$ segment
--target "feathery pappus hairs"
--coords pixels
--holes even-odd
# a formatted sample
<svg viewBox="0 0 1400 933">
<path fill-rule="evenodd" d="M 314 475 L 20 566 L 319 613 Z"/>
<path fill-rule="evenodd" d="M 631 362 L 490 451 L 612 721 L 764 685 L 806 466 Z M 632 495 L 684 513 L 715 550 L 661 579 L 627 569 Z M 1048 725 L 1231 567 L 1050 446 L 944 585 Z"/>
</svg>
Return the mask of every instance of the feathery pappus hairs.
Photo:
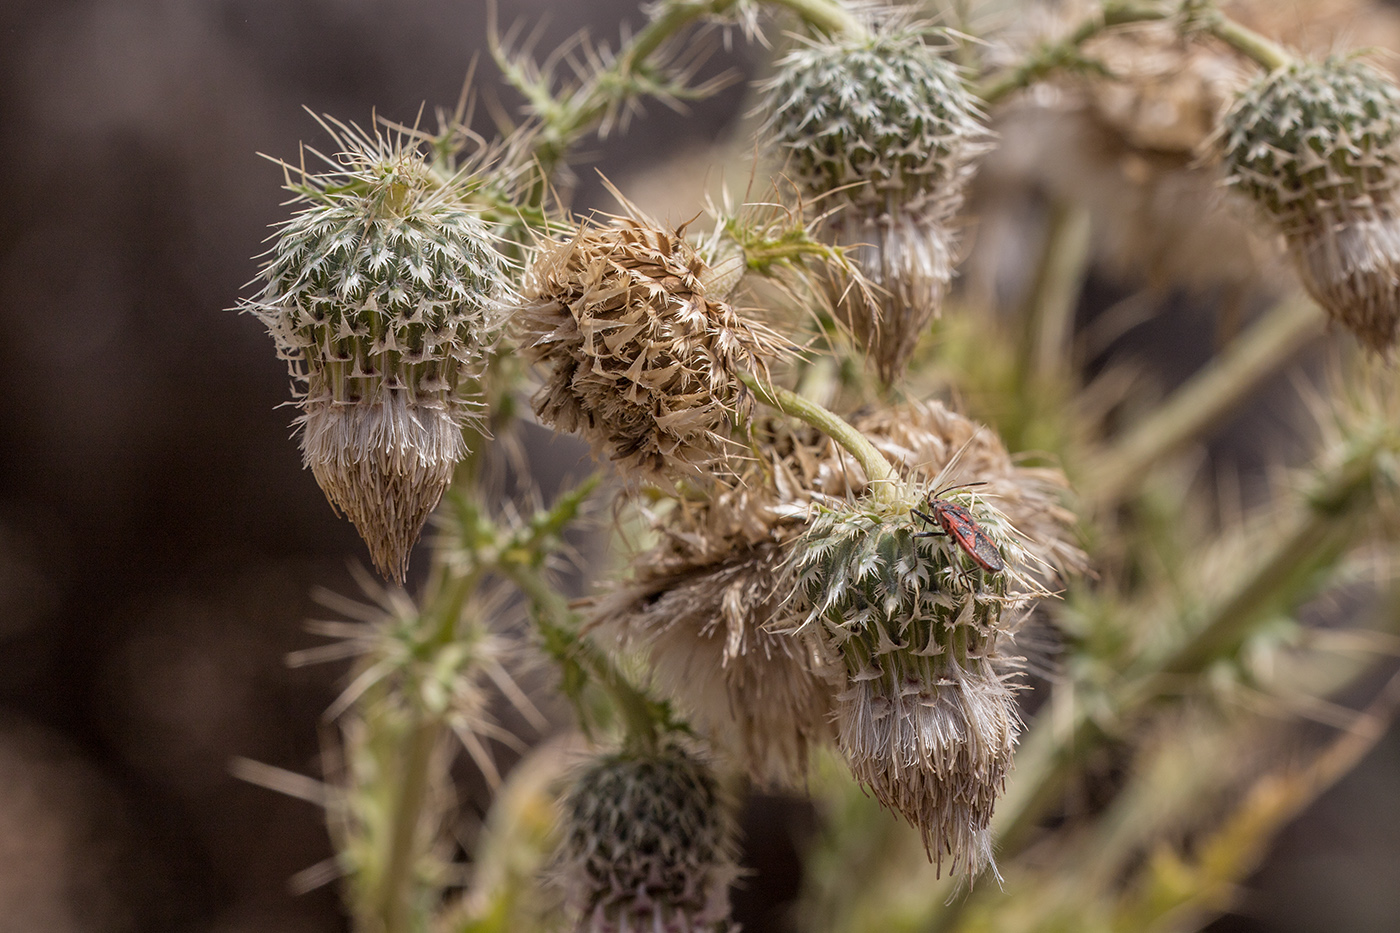
<svg viewBox="0 0 1400 933">
<path fill-rule="evenodd" d="M 330 131 L 343 152 L 328 161 L 334 168 L 320 175 L 302 171 L 299 201 L 306 205 L 280 227 L 261 273 L 263 289 L 242 307 L 263 321 L 290 367 L 296 391 L 303 458 L 333 506 L 351 520 L 368 545 L 375 567 L 387 578 L 403 581 L 411 548 L 468 449 L 463 430 L 477 408 L 467 393 L 500 331 L 499 297 L 507 287 L 490 231 L 480 218 L 454 200 L 451 183 L 438 180 L 420 148 L 402 135 L 370 134 L 338 123 Z"/>
<path fill-rule="evenodd" d="M 925 40 L 927 31 L 887 10 L 866 36 L 805 40 L 777 63 L 777 74 L 765 85 L 767 118 L 760 137 L 775 142 L 788 156 L 787 168 L 812 200 L 828 211 L 823 235 L 848 248 L 874 289 L 863 289 L 831 269 L 823 270 L 836 317 L 869 352 L 882 379 L 891 383 L 901 375 L 925 326 L 939 310 L 956 263 L 957 244 L 952 225 L 978 158 L 989 149 L 989 134 L 956 66 Z"/>
<path fill-rule="evenodd" d="M 1372 66 L 1357 58 L 1331 58 L 1319 62 L 1299 61 L 1259 78 L 1242 93 L 1222 122 L 1220 141 L 1227 181 L 1251 199 L 1284 235 L 1292 261 L 1306 289 L 1333 319 L 1349 329 L 1370 349 L 1385 354 L 1395 345 L 1400 328 L 1400 89 Z"/>
<path fill-rule="evenodd" d="M 576 933 L 719 933 L 732 930 L 728 889 L 740 872 L 736 864 L 736 826 L 718 781 L 706 764 L 671 741 L 650 752 L 621 751 L 596 757 L 577 772 L 563 800 L 562 837 L 555 861 L 554 882 L 563 889 Z"/>
<path fill-rule="evenodd" d="M 544 423 L 588 439 L 596 456 L 609 458 L 624 472 L 666 482 L 683 477 L 703 478 L 726 461 L 731 450 L 730 431 L 751 411 L 752 399 L 737 375 L 741 371 L 764 371 L 785 352 L 786 343 L 765 325 L 744 319 L 732 306 L 711 297 L 706 287 L 716 276 L 679 231 L 667 232 L 634 212 L 602 224 L 584 220 L 572 238 L 543 242 L 525 276 L 520 307 L 514 313 L 515 330 L 526 358 L 546 368 L 544 384 L 533 400 L 535 412 Z"/>
</svg>

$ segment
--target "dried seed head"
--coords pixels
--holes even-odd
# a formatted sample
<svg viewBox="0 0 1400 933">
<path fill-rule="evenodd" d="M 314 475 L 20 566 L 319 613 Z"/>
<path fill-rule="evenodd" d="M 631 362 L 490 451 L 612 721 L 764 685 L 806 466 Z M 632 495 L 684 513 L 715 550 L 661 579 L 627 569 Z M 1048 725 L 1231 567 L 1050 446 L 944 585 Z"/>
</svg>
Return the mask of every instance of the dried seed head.
<svg viewBox="0 0 1400 933">
<path fill-rule="evenodd" d="M 473 405 L 463 393 L 500 330 L 495 300 L 505 283 L 489 231 L 478 217 L 460 207 L 434 179 L 422 156 L 398 140 L 373 139 L 348 129 L 337 141 L 346 145 L 335 172 L 305 176 L 304 199 L 308 205 L 281 227 L 262 274 L 264 289 L 244 307 L 264 322 L 303 390 L 299 392 L 303 457 L 334 507 L 347 514 L 369 546 L 376 567 L 387 577 L 403 580 L 409 551 L 467 449 L 461 428 L 473 415 Z"/>
<path fill-rule="evenodd" d="M 791 556 L 801 548 L 813 503 L 864 495 L 867 480 L 852 458 L 815 429 L 759 417 L 750 426 L 755 459 L 744 463 L 738 475 L 673 503 L 670 509 L 651 516 L 662 543 L 631 561 L 636 578 L 598 601 L 591 614 L 592 624 L 648 651 L 658 682 L 715 743 L 734 753 L 758 782 L 801 783 L 810 746 L 830 739 L 832 702 L 848 675 L 840 657 L 827 648 L 820 625 L 801 625 L 811 610 L 784 598 L 798 586 Z M 1069 533 L 1072 517 L 1058 502 L 1065 481 L 1056 471 L 1017 467 L 993 434 L 936 403 L 904 405 L 854 418 L 854 422 L 913 482 L 932 483 L 957 455 L 959 468 L 952 478 L 985 481 L 981 498 L 995 501 L 1026 536 L 1039 575 L 1076 572 L 1085 564 Z M 896 517 L 909 530 L 908 512 Z M 990 524 L 1001 520 L 984 511 Z"/>
<path fill-rule="evenodd" d="M 1300 62 L 1260 78 L 1245 90 L 1225 118 L 1220 139 L 1228 182 L 1248 196 L 1283 233 L 1305 288 L 1329 313 L 1372 349 L 1385 354 L 1395 344 L 1400 323 L 1400 203 L 1396 203 L 1400 174 L 1400 89 L 1362 60 L 1333 58 L 1322 62 Z"/>
<path fill-rule="evenodd" d="M 837 276 L 829 282 L 836 315 L 870 351 L 882 377 L 891 382 L 902 372 L 920 334 L 938 309 L 955 265 L 956 243 L 949 225 L 960 206 L 977 158 L 988 149 L 988 132 L 954 65 L 929 46 L 916 28 L 886 24 L 862 38 L 824 38 L 801 45 L 778 62 L 778 73 L 766 88 L 768 121 L 764 129 L 789 155 L 790 170 L 809 195 L 836 209 L 828 223 L 828 234 L 840 245 L 865 244 L 858 256 L 866 276 L 879 292 L 875 297 Z"/>
<path fill-rule="evenodd" d="M 831 739 L 832 669 L 814 629 L 795 632 L 784 610 L 794 584 L 787 550 L 773 542 L 738 549 L 716 562 L 665 573 L 652 562 L 653 554 L 642 557 L 637 581 L 599 600 L 592 618 L 624 640 L 647 648 L 654 677 L 681 703 L 689 720 L 716 744 L 744 764 L 753 779 L 763 784 L 799 785 L 806 772 L 810 748 Z"/>
<path fill-rule="evenodd" d="M 747 321 L 730 306 L 712 298 L 705 287 L 715 276 L 679 233 L 666 233 L 640 218 L 619 218 L 607 227 L 585 224 L 571 240 L 546 243 L 527 273 L 517 327 L 527 358 L 548 367 L 545 384 L 534 398 L 535 412 L 544 422 L 588 438 L 598 456 L 605 454 L 627 473 L 639 471 L 650 478 L 702 477 L 726 458 L 731 428 L 752 404 L 737 372 L 764 368 L 781 353 L 782 343 L 767 327 Z"/>
<path fill-rule="evenodd" d="M 705 933 L 730 930 L 728 888 L 739 872 L 735 863 L 735 826 L 715 778 L 704 764 L 674 745 L 648 755 L 619 753 L 598 757 L 579 773 L 563 801 L 564 823 L 556 876 L 577 919 L 574 929 L 580 933 Z"/>
</svg>

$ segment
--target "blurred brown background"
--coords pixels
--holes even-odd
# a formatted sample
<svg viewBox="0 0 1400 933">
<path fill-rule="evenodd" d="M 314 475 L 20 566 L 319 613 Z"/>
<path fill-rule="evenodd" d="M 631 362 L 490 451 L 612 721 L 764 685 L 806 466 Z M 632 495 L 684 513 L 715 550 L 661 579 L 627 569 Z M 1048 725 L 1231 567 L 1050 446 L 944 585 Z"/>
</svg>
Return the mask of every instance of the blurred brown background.
<svg viewBox="0 0 1400 933">
<path fill-rule="evenodd" d="M 346 561 L 365 557 L 352 527 L 334 517 L 290 441 L 286 372 L 254 319 L 225 311 L 243 294 L 269 226 L 285 216 L 280 172 L 256 152 L 295 158 L 298 142 L 326 143 L 303 107 L 368 124 L 372 112 L 411 123 L 421 104 L 451 106 L 487 29 L 485 0 L 7 0 L 0 8 L 0 276 L 0 393 L 7 411 L 0 437 L 0 933 L 117 933 L 121 931 L 312 933 L 345 928 L 332 887 L 294 898 L 286 879 L 331 854 L 317 809 L 230 778 L 227 762 L 238 755 L 316 775 L 318 717 L 334 695 L 341 668 L 287 669 L 284 654 L 315 643 L 299 622 L 319 612 L 307 595 L 315 584 L 351 593 Z M 1400 930 L 1400 732 L 1288 833 L 1225 931 Z M 742 108 L 737 88 L 681 117 L 654 105 L 630 136 L 589 147 L 595 165 L 621 181 L 640 166 L 702 150 L 724 134 Z M 619 22 L 640 23 L 633 0 L 501 0 L 501 22 L 550 16 L 541 49 L 590 24 L 598 37 L 616 37 Z M 752 933 L 773 929 L 793 883 L 791 866 L 765 869 L 741 898 L 740 913 Z M 751 849 L 788 849 L 776 802 L 749 808 Z M 575 206 L 606 205 L 587 165 Z M 495 82 L 488 59 L 477 84 Z"/>
</svg>

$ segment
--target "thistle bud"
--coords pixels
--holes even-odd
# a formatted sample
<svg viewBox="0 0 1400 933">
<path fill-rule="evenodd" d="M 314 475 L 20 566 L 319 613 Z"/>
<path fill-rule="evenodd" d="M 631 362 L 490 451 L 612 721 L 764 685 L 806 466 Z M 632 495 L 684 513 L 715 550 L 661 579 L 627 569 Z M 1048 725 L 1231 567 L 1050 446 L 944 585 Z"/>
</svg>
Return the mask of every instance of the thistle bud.
<svg viewBox="0 0 1400 933">
<path fill-rule="evenodd" d="M 798 47 L 778 62 L 778 73 L 766 88 L 768 119 L 765 129 L 789 155 L 789 169 L 801 186 L 826 209 L 836 208 L 827 221 L 827 235 L 839 245 L 854 246 L 855 256 L 876 294 L 833 278 L 829 283 L 836 315 L 869 350 L 883 379 L 892 382 L 901 374 L 925 326 L 940 307 L 956 261 L 956 239 L 950 227 L 977 159 L 988 147 L 988 135 L 975 104 L 955 68 L 912 27 L 886 26 L 863 37 L 818 39 Z"/>
<path fill-rule="evenodd" d="M 715 778 L 704 764 L 674 745 L 643 756 L 620 752 L 595 759 L 578 775 L 563 801 L 564 823 L 556 876 L 577 919 L 573 928 L 580 933 L 710 933 L 731 929 L 728 887 L 738 874 L 735 859 L 735 827 Z"/>
<path fill-rule="evenodd" d="M 1227 181 L 1248 196 L 1281 231 L 1304 286 L 1326 311 L 1372 349 L 1385 354 L 1395 344 L 1400 323 L 1400 202 L 1396 201 L 1400 177 L 1400 89 L 1363 61 L 1333 58 L 1322 62 L 1299 62 L 1262 77 L 1243 92 L 1225 118 L 1221 138 Z"/>
<path fill-rule="evenodd" d="M 244 305 L 266 325 L 297 382 L 303 458 L 334 508 L 348 516 L 367 543 L 375 566 L 386 577 L 403 580 L 410 550 L 468 448 L 461 431 L 475 408 L 463 393 L 498 332 L 494 299 L 504 282 L 489 231 L 478 217 L 458 206 L 434 179 L 421 155 L 396 143 L 351 136 L 341 170 L 307 177 L 306 206 L 280 229 L 262 274 L 265 285 L 256 299 Z"/>
<path fill-rule="evenodd" d="M 846 686 L 836 700 L 837 742 L 854 775 L 882 804 L 904 815 L 919 831 L 929 855 L 941 871 L 944 858 L 973 878 L 991 863 L 990 824 L 994 805 L 1005 783 L 1019 726 L 1009 665 L 997 653 L 1020 619 L 1020 610 L 1041 591 L 1019 572 L 1027 557 L 1002 515 L 967 494 L 946 501 L 970 517 L 964 535 L 919 536 L 910 513 L 934 507 L 915 495 L 895 504 L 822 510 L 796 552 L 800 599 L 809 608 L 808 623 L 823 626 L 830 649 L 846 666 Z"/>
<path fill-rule="evenodd" d="M 730 430 L 753 404 L 737 373 L 764 368 L 777 357 L 782 343 L 766 326 L 744 320 L 732 307 L 711 297 L 706 287 L 714 274 L 683 237 L 636 218 L 618 218 L 609 226 L 583 225 L 573 238 L 545 244 L 527 273 L 516 323 L 526 357 L 547 367 L 546 382 L 534 398 L 534 408 L 541 421 L 588 438 L 596 455 L 607 455 L 625 472 L 640 471 L 651 478 L 704 477 L 727 457 Z"/>
</svg>

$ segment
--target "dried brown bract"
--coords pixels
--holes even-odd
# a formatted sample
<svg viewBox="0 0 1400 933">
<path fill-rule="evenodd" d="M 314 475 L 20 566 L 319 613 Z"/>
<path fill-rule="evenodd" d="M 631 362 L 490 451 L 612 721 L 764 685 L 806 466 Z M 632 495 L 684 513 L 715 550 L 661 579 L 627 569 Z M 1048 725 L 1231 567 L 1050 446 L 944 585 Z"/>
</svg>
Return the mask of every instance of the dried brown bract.
<svg viewBox="0 0 1400 933">
<path fill-rule="evenodd" d="M 704 284 L 714 276 L 680 231 L 668 233 L 636 217 L 617 217 L 607 227 L 585 222 L 571 239 L 545 243 L 527 274 L 516 325 L 526 357 L 547 367 L 545 383 L 534 398 L 534 409 L 543 422 L 587 438 L 598 455 L 607 455 L 625 473 L 667 480 L 705 475 L 732 453 L 731 430 L 750 410 L 751 400 L 737 373 L 764 369 L 781 354 L 784 342 L 766 326 L 745 319 L 733 307 L 711 298 Z"/>
</svg>

